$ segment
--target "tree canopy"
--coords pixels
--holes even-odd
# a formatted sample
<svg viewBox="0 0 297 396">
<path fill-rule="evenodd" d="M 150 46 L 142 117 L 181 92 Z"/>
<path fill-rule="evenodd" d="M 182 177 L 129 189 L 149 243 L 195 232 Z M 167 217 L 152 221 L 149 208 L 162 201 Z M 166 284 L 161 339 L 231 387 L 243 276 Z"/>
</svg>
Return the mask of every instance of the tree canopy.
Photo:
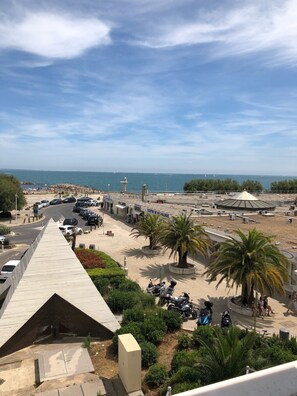
<svg viewBox="0 0 297 396">
<path fill-rule="evenodd" d="M 277 193 L 281 192 L 282 193 L 296 193 L 297 191 L 297 179 L 294 179 L 290 180 L 285 180 L 271 183 L 271 191 Z"/>
<path fill-rule="evenodd" d="M 228 178 L 223 180 L 219 179 L 194 179 L 184 184 L 184 192 L 210 191 L 214 191 L 220 193 L 239 191 L 247 190 L 251 192 L 259 192 L 263 190 L 263 186 L 257 181 L 247 179 L 241 184 L 234 180 Z"/>
<path fill-rule="evenodd" d="M 254 289 L 263 294 L 273 295 L 274 292 L 284 294 L 284 283 L 288 278 L 288 271 L 289 261 L 278 249 L 272 242 L 272 237 L 263 234 L 255 229 L 251 229 L 247 236 L 240 230 L 236 231 L 238 238 L 232 238 L 222 243 L 217 252 L 215 252 L 212 260 L 205 272 L 210 281 L 217 281 L 217 287 L 225 280 L 227 283 L 227 287 L 242 286 L 241 299 L 251 303 L 254 299 Z"/>
<path fill-rule="evenodd" d="M 17 210 L 21 209 L 26 203 L 26 201 L 19 181 L 12 175 L 0 174 L 0 212 L 8 212 L 16 208 L 16 193 L 17 195 Z"/>
<path fill-rule="evenodd" d="M 133 228 L 130 234 L 133 238 L 138 238 L 142 236 L 149 239 L 149 249 L 156 249 L 161 238 L 164 228 L 164 222 L 163 218 L 159 215 L 147 213 L 143 217 Z"/>
<path fill-rule="evenodd" d="M 170 256 L 174 255 L 178 255 L 178 267 L 184 268 L 188 267 L 187 258 L 189 253 L 193 255 L 193 256 L 199 252 L 206 256 L 208 252 L 208 248 L 211 245 L 209 237 L 202 226 L 195 225 L 192 219 L 184 214 L 181 215 L 173 216 L 165 226 L 165 229 L 162 240 L 162 244 L 166 250 L 171 250 Z"/>
</svg>

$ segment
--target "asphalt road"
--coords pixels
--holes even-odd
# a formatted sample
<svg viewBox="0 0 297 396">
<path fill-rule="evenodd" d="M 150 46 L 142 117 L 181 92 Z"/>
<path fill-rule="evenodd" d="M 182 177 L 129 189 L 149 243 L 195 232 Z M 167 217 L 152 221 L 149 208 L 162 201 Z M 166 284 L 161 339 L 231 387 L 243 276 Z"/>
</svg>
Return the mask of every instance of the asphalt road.
<svg viewBox="0 0 297 396">
<path fill-rule="evenodd" d="M 10 243 L 17 245 L 17 248 L 10 251 L 10 250 L 1 251 L 0 247 L 0 269 L 8 260 L 15 259 L 20 259 L 21 256 L 27 248 L 35 239 L 42 229 L 43 227 L 50 218 L 53 218 L 54 221 L 58 221 L 62 218 L 72 218 L 74 217 L 78 219 L 78 226 L 84 230 L 90 228 L 86 225 L 86 221 L 81 218 L 77 213 L 73 213 L 72 209 L 73 209 L 74 203 L 64 204 L 50 206 L 46 208 L 41 209 L 40 212 L 44 214 L 43 220 L 32 223 L 18 226 L 11 225 L 11 228 L 15 235 L 9 237 Z M 98 213 L 98 207 L 89 208 L 96 213 Z"/>
</svg>

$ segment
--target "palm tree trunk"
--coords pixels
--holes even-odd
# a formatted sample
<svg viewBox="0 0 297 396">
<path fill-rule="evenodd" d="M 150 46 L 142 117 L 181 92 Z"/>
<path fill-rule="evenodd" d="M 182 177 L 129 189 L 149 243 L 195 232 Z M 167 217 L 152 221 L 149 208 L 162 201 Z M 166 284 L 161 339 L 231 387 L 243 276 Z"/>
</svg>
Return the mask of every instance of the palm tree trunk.
<svg viewBox="0 0 297 396">
<path fill-rule="evenodd" d="M 186 252 L 182 255 L 180 251 L 180 249 L 178 249 L 178 263 L 177 267 L 182 268 L 186 268 L 188 267 L 187 258 L 188 252 Z"/>
</svg>

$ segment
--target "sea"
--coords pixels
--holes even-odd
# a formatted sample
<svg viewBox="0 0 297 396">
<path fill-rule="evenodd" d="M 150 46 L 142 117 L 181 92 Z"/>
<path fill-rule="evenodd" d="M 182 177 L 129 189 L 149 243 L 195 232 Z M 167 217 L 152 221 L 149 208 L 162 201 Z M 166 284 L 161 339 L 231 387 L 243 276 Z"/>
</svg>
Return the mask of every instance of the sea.
<svg viewBox="0 0 297 396">
<path fill-rule="evenodd" d="M 110 172 L 49 171 L 0 169 L 0 173 L 10 174 L 15 176 L 21 182 L 34 183 L 23 185 L 23 188 L 28 190 L 45 189 L 49 188 L 52 184 L 74 184 L 102 191 L 118 192 L 122 191 L 122 182 L 126 177 L 127 181 L 127 192 L 136 193 L 140 193 L 143 185 L 146 185 L 150 193 L 164 192 L 171 193 L 183 192 L 183 185 L 193 179 L 219 179 L 223 180 L 229 178 L 240 183 L 248 179 L 260 182 L 265 190 L 269 190 L 272 182 L 284 180 L 295 179 L 293 176 L 263 176 L 255 175 L 209 174 L 196 174 L 144 173 Z"/>
</svg>

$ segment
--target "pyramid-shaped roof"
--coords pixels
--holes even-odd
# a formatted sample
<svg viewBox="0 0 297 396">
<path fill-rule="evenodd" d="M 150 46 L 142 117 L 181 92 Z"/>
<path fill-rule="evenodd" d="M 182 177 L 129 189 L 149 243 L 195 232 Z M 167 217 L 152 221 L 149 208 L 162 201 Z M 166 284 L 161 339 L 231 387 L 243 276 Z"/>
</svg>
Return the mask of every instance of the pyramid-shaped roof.
<svg viewBox="0 0 297 396">
<path fill-rule="evenodd" d="M 93 283 L 73 251 L 53 220 L 50 220 L 44 229 L 36 239 L 12 274 L 11 285 L 0 312 L 0 348 L 48 301 L 55 295 L 60 297 L 109 331 L 113 332 L 118 329 L 120 325 Z"/>
<path fill-rule="evenodd" d="M 256 197 L 244 190 L 244 191 L 240 193 L 235 197 L 229 198 L 221 201 L 217 201 L 216 204 L 217 208 L 227 209 L 232 210 L 232 209 L 239 210 L 249 210 L 253 211 L 264 210 L 274 210 L 275 206 L 270 203 L 260 200 Z"/>
</svg>

